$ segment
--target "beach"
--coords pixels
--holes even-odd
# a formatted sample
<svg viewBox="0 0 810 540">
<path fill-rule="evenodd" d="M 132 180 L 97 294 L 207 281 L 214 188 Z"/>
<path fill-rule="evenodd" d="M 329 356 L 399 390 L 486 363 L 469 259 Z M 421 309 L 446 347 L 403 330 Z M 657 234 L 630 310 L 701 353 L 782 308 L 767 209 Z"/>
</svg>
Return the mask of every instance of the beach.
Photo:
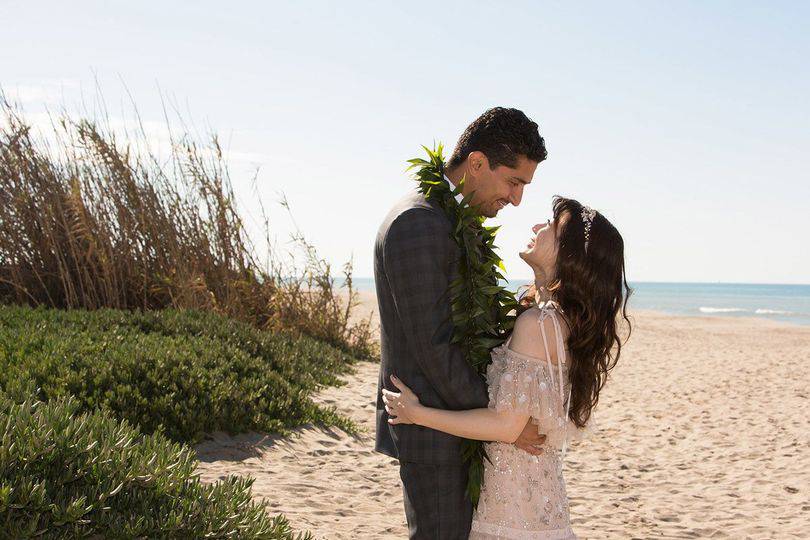
<svg viewBox="0 0 810 540">
<path fill-rule="evenodd" d="M 573 444 L 566 455 L 565 476 L 574 531 L 582 538 L 807 538 L 810 522 L 810 387 L 807 376 L 810 363 L 810 328 L 752 318 L 672 316 L 650 311 L 633 311 L 634 331 L 602 394 L 595 415 L 597 431 L 589 439 Z M 407 538 L 407 533 L 397 461 L 373 451 L 378 363 L 362 362 L 344 379 L 345 386 L 322 389 L 315 400 L 335 407 L 365 430 L 356 438 L 341 431 L 305 426 L 286 438 L 251 433 L 234 436 L 216 432 L 196 447 L 201 478 L 209 482 L 235 474 L 254 477 L 253 497 L 265 501 L 270 514 L 285 513 L 295 529 L 306 530 L 323 539 L 372 539 Z M 357 317 L 376 312 L 374 292 L 362 291 Z"/>
</svg>

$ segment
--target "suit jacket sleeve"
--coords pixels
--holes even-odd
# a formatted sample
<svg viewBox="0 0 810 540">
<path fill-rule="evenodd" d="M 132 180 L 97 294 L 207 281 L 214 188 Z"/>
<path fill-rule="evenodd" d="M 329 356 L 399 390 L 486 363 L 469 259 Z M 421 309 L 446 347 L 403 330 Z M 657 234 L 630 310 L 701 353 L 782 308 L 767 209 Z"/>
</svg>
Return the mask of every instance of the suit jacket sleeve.
<svg viewBox="0 0 810 540">
<path fill-rule="evenodd" d="M 408 348 L 431 385 L 450 409 L 461 410 L 488 407 L 488 393 L 485 381 L 467 362 L 460 347 L 450 343 L 453 331 L 448 290 L 454 245 L 450 233 L 450 223 L 440 215 L 424 208 L 412 208 L 397 217 L 390 226 L 384 242 L 384 266 L 393 298 L 395 308 L 404 330 Z"/>
</svg>

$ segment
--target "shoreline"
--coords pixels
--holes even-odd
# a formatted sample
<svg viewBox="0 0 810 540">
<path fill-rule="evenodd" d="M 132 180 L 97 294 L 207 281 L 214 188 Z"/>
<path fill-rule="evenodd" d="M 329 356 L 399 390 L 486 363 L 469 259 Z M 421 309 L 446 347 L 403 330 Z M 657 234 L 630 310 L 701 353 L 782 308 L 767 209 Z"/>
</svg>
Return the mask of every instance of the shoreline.
<svg viewBox="0 0 810 540">
<path fill-rule="evenodd" d="M 678 313 L 672 313 L 658 310 L 648 309 L 640 309 L 638 310 L 628 311 L 628 315 L 632 317 L 635 314 L 642 316 L 649 316 L 679 318 L 708 322 L 718 320 L 722 321 L 733 320 L 741 321 L 750 324 L 762 324 L 775 327 L 784 326 L 792 328 L 810 328 L 810 325 L 787 321 L 770 319 L 765 317 L 747 316 L 714 315 L 703 313 L 693 315 Z"/>
<path fill-rule="evenodd" d="M 699 321 L 710 323 L 714 321 L 740 321 L 744 323 L 756 324 L 761 323 L 767 326 L 778 327 L 782 326 L 801 329 L 810 329 L 810 325 L 789 321 L 779 320 L 763 317 L 740 315 L 718 315 L 702 313 L 694 314 L 673 313 L 652 309 L 638 309 L 628 308 L 628 315 L 632 322 L 633 316 L 644 317 L 662 317 L 683 318 L 688 320 Z M 375 291 L 362 290 L 357 292 L 359 302 L 352 320 L 365 317 L 373 311 L 375 315 L 373 319 L 374 324 L 378 324 L 378 311 Z M 341 295 L 345 298 L 345 292 Z"/>
</svg>

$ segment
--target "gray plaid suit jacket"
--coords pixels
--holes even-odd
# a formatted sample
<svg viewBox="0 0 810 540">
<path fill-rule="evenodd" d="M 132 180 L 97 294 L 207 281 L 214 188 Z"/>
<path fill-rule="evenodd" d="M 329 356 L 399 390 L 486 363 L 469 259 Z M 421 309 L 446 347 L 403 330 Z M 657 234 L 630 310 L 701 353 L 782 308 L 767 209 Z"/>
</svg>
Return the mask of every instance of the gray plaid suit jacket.
<svg viewBox="0 0 810 540">
<path fill-rule="evenodd" d="M 458 346 L 450 343 L 453 331 L 448 293 L 448 285 L 457 275 L 458 247 L 450 236 L 452 224 L 440 207 L 423 196 L 417 189 L 396 203 L 384 220 L 376 236 L 374 272 L 381 327 L 381 359 L 376 408 L 376 437 L 375 450 L 405 462 L 432 464 L 461 464 L 461 438 L 416 425 L 389 425 L 382 397 L 382 388 L 398 391 L 389 378 L 392 372 L 414 391 L 424 405 L 435 408 L 461 410 L 488 407 L 488 392 L 485 380 L 470 367 Z"/>
</svg>

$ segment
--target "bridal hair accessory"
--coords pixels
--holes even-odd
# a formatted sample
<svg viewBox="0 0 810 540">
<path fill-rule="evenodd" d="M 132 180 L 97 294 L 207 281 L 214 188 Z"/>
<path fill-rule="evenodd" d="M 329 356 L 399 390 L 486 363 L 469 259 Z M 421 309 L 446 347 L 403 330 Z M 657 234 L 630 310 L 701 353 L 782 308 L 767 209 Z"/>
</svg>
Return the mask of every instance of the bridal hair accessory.
<svg viewBox="0 0 810 540">
<path fill-rule="evenodd" d="M 587 206 L 583 205 L 581 215 L 584 225 L 585 249 L 586 254 L 589 245 L 590 233 L 592 222 L 597 212 L 593 209 Z"/>
</svg>

